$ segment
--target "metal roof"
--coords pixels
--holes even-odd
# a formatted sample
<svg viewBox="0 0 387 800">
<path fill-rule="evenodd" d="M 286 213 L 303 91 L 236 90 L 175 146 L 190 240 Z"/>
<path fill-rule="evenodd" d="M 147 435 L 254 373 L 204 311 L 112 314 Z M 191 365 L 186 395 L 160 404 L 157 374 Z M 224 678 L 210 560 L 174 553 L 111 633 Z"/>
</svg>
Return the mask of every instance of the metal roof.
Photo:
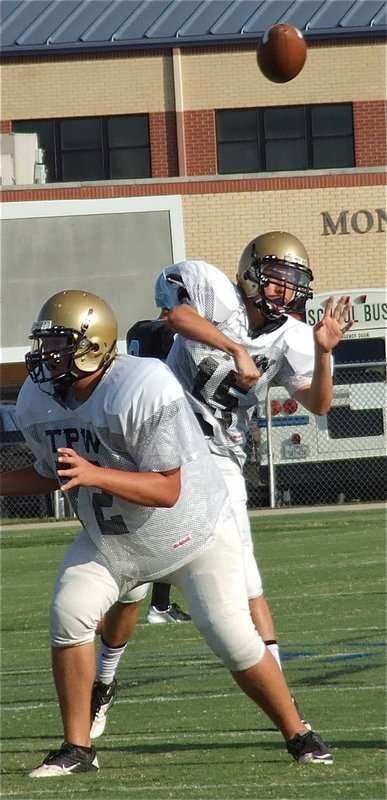
<svg viewBox="0 0 387 800">
<path fill-rule="evenodd" d="M 287 22 L 299 28 L 307 39 L 332 38 L 353 36 L 366 37 L 385 34 L 387 29 L 387 0 L 0 0 L 0 47 L 2 55 L 15 56 L 34 54 L 49 54 L 72 52 L 129 50 L 139 48 L 198 46 L 225 43 L 240 43 L 249 39 L 257 41 L 269 27 L 280 22 Z"/>
</svg>

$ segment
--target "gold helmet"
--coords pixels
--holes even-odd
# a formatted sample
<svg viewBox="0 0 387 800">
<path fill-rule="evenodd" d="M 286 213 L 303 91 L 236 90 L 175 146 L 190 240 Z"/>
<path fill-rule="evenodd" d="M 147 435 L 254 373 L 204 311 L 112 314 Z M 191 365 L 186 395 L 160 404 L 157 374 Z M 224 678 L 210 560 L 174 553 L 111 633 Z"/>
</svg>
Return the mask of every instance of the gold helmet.
<svg viewBox="0 0 387 800">
<path fill-rule="evenodd" d="M 310 283 L 313 279 L 313 274 L 309 264 L 308 255 L 301 241 L 291 234 L 283 231 L 271 231 L 256 237 L 249 242 L 244 249 L 240 258 L 237 274 L 237 282 L 241 288 L 246 298 L 254 298 L 255 305 L 259 308 L 267 319 L 273 320 L 278 319 L 283 313 L 296 314 L 304 318 L 306 301 L 313 296 L 310 287 Z M 269 301 L 265 294 L 265 288 L 270 284 L 283 287 L 283 295 Z M 285 298 L 285 291 L 290 289 L 294 292 L 290 299 Z"/>
<path fill-rule="evenodd" d="M 27 369 L 34 382 L 39 383 L 50 381 L 59 386 L 68 386 L 83 377 L 82 373 L 93 373 L 113 360 L 117 351 L 117 322 L 109 305 L 101 298 L 91 293 L 78 290 L 67 290 L 58 293 L 49 298 L 40 310 L 37 320 L 33 325 L 29 337 L 32 341 L 31 351 L 25 357 Z"/>
</svg>

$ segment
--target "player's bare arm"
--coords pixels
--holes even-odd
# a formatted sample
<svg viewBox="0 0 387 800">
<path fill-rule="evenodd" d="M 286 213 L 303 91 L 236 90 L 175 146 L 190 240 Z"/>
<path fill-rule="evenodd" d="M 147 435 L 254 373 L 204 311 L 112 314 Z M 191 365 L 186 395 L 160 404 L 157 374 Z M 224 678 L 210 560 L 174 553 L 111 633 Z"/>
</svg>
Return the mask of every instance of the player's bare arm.
<svg viewBox="0 0 387 800">
<path fill-rule="evenodd" d="M 180 304 L 169 310 L 168 321 L 173 330 L 188 339 L 201 342 L 227 353 L 234 358 L 238 375 L 236 383 L 242 388 L 247 389 L 254 385 L 260 376 L 260 371 L 244 347 L 236 343 L 226 335 L 212 322 L 200 316 L 194 308 L 186 304 Z"/>
<path fill-rule="evenodd" d="M 33 464 L 20 469 L 4 473 L 0 476 L 0 494 L 5 496 L 32 495 L 47 494 L 58 489 L 59 485 L 57 480 L 41 476 L 35 469 Z"/>
<path fill-rule="evenodd" d="M 87 460 L 70 448 L 58 448 L 58 462 L 63 465 L 63 469 L 58 469 L 58 476 L 70 478 L 67 482 L 61 486 L 63 492 L 78 486 L 93 486 L 132 503 L 149 507 L 173 507 L 179 498 L 181 489 L 181 483 L 180 468 L 164 472 L 134 472 L 105 468 Z"/>
<path fill-rule="evenodd" d="M 313 413 L 319 415 L 327 413 L 331 407 L 333 396 L 333 385 L 331 371 L 331 357 L 332 351 L 354 324 L 354 320 L 345 321 L 352 305 L 345 296 L 341 297 L 338 303 L 334 308 L 334 296 L 329 296 L 323 317 L 314 327 L 315 355 L 315 363 L 313 377 L 310 387 L 299 390 L 295 395 L 296 399 L 306 408 Z"/>
</svg>

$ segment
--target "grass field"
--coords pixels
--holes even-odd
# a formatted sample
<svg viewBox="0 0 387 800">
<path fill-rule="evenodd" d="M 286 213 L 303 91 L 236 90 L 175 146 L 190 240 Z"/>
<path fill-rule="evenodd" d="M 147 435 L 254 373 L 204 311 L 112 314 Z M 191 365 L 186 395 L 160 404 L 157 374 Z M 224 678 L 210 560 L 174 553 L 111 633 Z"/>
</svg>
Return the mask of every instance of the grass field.
<svg viewBox="0 0 387 800">
<path fill-rule="evenodd" d="M 50 670 L 47 613 L 54 575 L 65 547 L 73 537 L 74 529 L 60 525 L 30 530 L 23 526 L 2 531 L 2 756 L 2 798 L 64 800 L 304 800 L 381 800 L 385 798 L 385 665 L 384 661 L 385 511 L 361 508 L 351 511 L 263 516 L 252 518 L 257 554 L 281 641 L 284 672 L 305 714 L 333 750 L 335 766 L 298 766 L 288 757 L 281 737 L 269 721 L 240 691 L 200 638 L 192 624 L 153 626 L 141 622 L 119 668 L 119 697 L 109 716 L 106 733 L 98 742 L 100 773 L 43 780 L 28 778 L 25 773 L 61 742 L 61 726 Z"/>
</svg>

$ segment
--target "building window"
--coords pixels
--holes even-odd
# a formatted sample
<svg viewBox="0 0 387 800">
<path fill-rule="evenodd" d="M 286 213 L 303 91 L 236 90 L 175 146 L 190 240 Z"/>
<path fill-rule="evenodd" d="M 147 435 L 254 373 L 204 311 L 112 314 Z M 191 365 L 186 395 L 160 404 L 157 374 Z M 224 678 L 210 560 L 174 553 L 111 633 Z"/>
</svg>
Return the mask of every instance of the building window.
<svg viewBox="0 0 387 800">
<path fill-rule="evenodd" d="M 37 133 L 39 145 L 44 151 L 44 159 L 47 170 L 47 182 L 72 182 L 110 179 L 141 178 L 151 177 L 150 141 L 148 114 L 127 116 L 72 118 L 65 119 L 17 121 L 13 123 L 13 133 Z"/>
<path fill-rule="evenodd" d="M 351 167 L 355 166 L 352 104 L 327 104 L 312 106 L 272 107 L 260 109 L 237 109 L 216 111 L 218 174 L 285 171 Z"/>
</svg>

